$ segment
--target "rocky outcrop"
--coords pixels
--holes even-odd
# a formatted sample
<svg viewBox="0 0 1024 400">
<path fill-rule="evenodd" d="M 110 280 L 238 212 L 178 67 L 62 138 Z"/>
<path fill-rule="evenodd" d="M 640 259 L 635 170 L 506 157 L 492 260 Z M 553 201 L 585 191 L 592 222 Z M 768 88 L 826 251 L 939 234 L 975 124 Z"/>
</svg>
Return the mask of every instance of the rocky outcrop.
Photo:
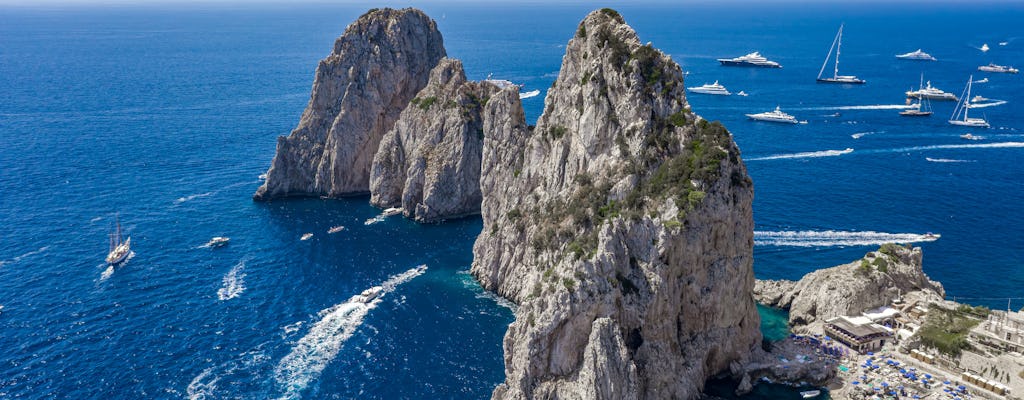
<svg viewBox="0 0 1024 400">
<path fill-rule="evenodd" d="M 752 184 L 728 131 L 693 114 L 686 103 L 681 70 L 671 58 L 641 41 L 617 12 L 605 8 L 587 15 L 569 42 L 558 78 L 545 100 L 545 109 L 534 130 L 527 127 L 518 98 L 507 89 L 490 98 L 483 110 L 485 136 L 481 178 L 483 230 L 474 247 L 473 274 L 485 287 L 521 304 L 504 340 L 506 379 L 493 393 L 495 399 L 555 398 L 619 399 L 642 398 L 696 399 L 707 377 L 722 372 L 760 346 L 759 318 L 752 295 Z"/>
<path fill-rule="evenodd" d="M 400 113 L 426 84 L 431 70 L 445 54 L 442 37 L 434 21 L 417 9 L 373 9 L 357 19 L 335 43 L 332 53 L 318 64 L 310 100 L 297 126 L 288 137 L 278 137 L 277 150 L 265 182 L 254 195 L 255 199 L 268 199 L 276 197 L 310 195 L 339 196 L 369 192 L 370 167 L 381 139 L 394 124 Z"/>
<path fill-rule="evenodd" d="M 783 280 L 757 280 L 753 294 L 760 304 L 789 309 L 789 323 L 796 332 L 808 331 L 825 320 L 842 315 L 858 315 L 864 311 L 889 304 L 900 295 L 909 296 L 920 294 L 941 299 L 944 295 L 944 289 L 940 283 L 929 279 L 922 269 L 922 252 L 920 248 L 890 244 L 885 244 L 877 251 L 867 253 L 862 259 L 846 264 L 809 273 L 796 282 Z"/>
<path fill-rule="evenodd" d="M 434 222 L 449 218 L 479 213 L 481 200 L 480 183 L 480 166 L 484 137 L 483 106 L 500 89 L 489 83 L 467 81 L 460 60 L 444 59 L 431 72 L 428 84 L 412 100 L 393 127 L 382 139 L 370 171 L 371 203 L 380 207 L 402 207 L 406 216 L 422 222 Z"/>
</svg>

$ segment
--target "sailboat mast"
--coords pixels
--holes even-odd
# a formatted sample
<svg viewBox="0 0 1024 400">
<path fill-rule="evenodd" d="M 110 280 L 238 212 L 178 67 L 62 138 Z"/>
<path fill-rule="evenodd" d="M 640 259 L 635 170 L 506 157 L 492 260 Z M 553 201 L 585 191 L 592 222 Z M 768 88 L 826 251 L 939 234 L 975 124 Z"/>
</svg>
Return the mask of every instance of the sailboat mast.
<svg viewBox="0 0 1024 400">
<path fill-rule="evenodd" d="M 821 79 L 821 77 L 826 67 L 828 62 L 831 57 L 832 53 L 835 48 L 836 44 L 836 39 L 838 39 L 838 35 L 834 40 L 827 55 L 825 60 L 824 61 L 817 77 L 817 79 Z"/>
<path fill-rule="evenodd" d="M 844 24 L 841 24 L 837 36 L 836 57 L 834 67 L 834 78 L 838 78 L 838 68 L 839 60 L 841 49 L 841 41 Z"/>
<path fill-rule="evenodd" d="M 970 98 L 970 93 L 973 79 L 973 75 L 970 75 L 968 81 L 966 92 L 966 97 L 965 95 L 963 104 L 964 110 L 964 121 L 968 121 L 968 117 Z"/>
</svg>

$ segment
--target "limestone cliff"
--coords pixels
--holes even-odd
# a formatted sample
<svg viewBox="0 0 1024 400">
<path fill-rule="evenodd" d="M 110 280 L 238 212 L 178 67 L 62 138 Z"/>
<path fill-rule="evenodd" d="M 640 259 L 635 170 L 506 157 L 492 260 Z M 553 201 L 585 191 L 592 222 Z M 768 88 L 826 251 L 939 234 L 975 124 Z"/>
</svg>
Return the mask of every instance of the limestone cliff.
<svg viewBox="0 0 1024 400">
<path fill-rule="evenodd" d="M 642 398 L 697 398 L 706 378 L 729 368 L 731 361 L 742 362 L 760 343 L 759 319 L 752 296 L 752 184 L 728 131 L 693 114 L 686 103 L 681 70 L 671 58 L 649 45 L 644 45 L 616 11 L 605 9 L 588 14 L 569 41 L 558 78 L 545 100 L 545 109 L 534 130 L 527 128 L 518 99 L 508 89 L 497 94 L 484 106 L 484 143 L 481 180 L 483 231 L 475 244 L 472 272 L 485 287 L 521 304 L 504 340 L 506 381 L 493 392 L 496 399 L 553 398 L 619 399 Z"/>
<path fill-rule="evenodd" d="M 480 166 L 484 136 L 484 123 L 481 115 L 484 105 L 499 89 L 490 83 L 467 82 L 461 61 L 444 58 L 431 72 L 427 86 L 419 92 L 403 112 L 393 128 L 383 137 L 373 162 L 370 174 L 371 203 L 381 207 L 402 207 L 406 216 L 422 222 L 435 222 L 443 219 L 478 213 L 481 201 L 480 182 Z"/>
<path fill-rule="evenodd" d="M 889 304 L 899 295 L 914 295 L 918 293 L 940 299 L 945 295 L 941 284 L 929 279 L 922 269 L 922 252 L 920 248 L 890 244 L 885 244 L 877 251 L 867 253 L 861 260 L 808 273 L 796 282 L 784 280 L 757 280 L 753 294 L 760 303 L 776 307 L 789 309 L 790 313 L 789 323 L 794 330 L 803 331 L 828 319 L 842 315 L 857 315 L 864 311 Z"/>
<path fill-rule="evenodd" d="M 318 195 L 337 196 L 368 192 L 369 186 L 370 166 L 382 137 L 394 124 L 400 113 L 427 83 L 429 72 L 445 54 L 442 37 L 434 21 L 417 9 L 372 9 L 352 23 L 335 43 L 333 51 L 317 67 L 310 100 L 297 126 L 288 137 L 278 137 L 277 150 L 265 182 L 254 195 L 255 199 L 300 195 Z"/>
</svg>

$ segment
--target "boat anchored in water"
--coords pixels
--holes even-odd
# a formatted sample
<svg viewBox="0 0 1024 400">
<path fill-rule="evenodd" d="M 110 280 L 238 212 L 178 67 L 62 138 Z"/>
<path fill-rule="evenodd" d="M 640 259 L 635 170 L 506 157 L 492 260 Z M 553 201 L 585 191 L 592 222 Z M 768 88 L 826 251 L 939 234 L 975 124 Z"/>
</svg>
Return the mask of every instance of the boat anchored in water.
<svg viewBox="0 0 1024 400">
<path fill-rule="evenodd" d="M 110 234 L 109 241 L 109 251 L 105 260 L 109 266 L 114 266 L 119 265 L 125 261 L 131 252 L 130 243 L 131 245 L 131 240 L 130 236 L 123 240 L 121 226 L 119 222 L 119 217 L 116 217 L 116 230 Z"/>
<path fill-rule="evenodd" d="M 716 59 L 724 66 L 744 66 L 770 68 L 781 68 L 782 66 L 778 63 L 767 59 L 758 52 L 754 52 L 743 56 L 732 58 L 728 58 Z"/>
<path fill-rule="evenodd" d="M 775 110 L 769 112 L 765 112 L 753 114 L 744 114 L 749 118 L 753 120 L 768 122 L 786 123 L 795 124 L 800 122 L 793 116 L 783 112 L 778 105 Z"/>
<path fill-rule="evenodd" d="M 341 225 L 336 226 L 332 227 L 327 231 L 329 233 L 327 234 L 332 234 L 340 232 L 345 229 L 345 227 Z"/>
<path fill-rule="evenodd" d="M 310 239 L 314 236 L 313 233 L 304 233 L 300 238 L 301 241 L 306 241 Z"/>
<path fill-rule="evenodd" d="M 979 71 L 996 73 L 1006 73 L 1015 74 L 1019 72 L 1019 70 L 1010 66 L 1004 66 L 991 63 L 985 66 L 979 66 L 978 69 Z"/>
<path fill-rule="evenodd" d="M 722 85 L 716 80 L 713 84 L 705 84 L 701 86 L 697 87 L 692 87 L 686 89 L 693 93 L 716 95 L 730 95 L 731 93 Z"/>
<path fill-rule="evenodd" d="M 833 42 L 833 43 L 817 77 L 816 81 L 820 83 L 860 84 L 867 82 L 852 75 L 839 75 L 838 70 L 839 61 L 841 46 L 841 42 L 844 25 L 842 23 Z M 832 58 L 833 51 L 835 52 L 834 67 L 834 73 L 832 77 L 822 77 L 829 60 Z"/>
<path fill-rule="evenodd" d="M 910 98 L 907 99 L 907 103 L 909 108 L 899 113 L 901 116 L 916 117 L 932 116 L 932 112 L 930 109 L 930 105 L 927 100 L 927 98 L 923 96 L 917 97 L 917 102 L 912 104 Z M 923 73 L 921 78 L 923 81 Z M 919 91 L 921 86 L 919 83 Z"/>
<path fill-rule="evenodd" d="M 805 399 L 812 398 L 819 396 L 822 392 L 819 390 L 811 390 L 809 391 L 804 391 L 800 392 L 801 397 Z"/>
<path fill-rule="evenodd" d="M 989 123 L 983 118 L 972 118 L 968 116 L 968 111 L 971 107 L 970 102 L 970 92 L 973 79 L 973 76 L 970 76 L 967 82 L 964 93 L 962 96 L 948 122 L 953 125 L 976 127 L 990 127 Z"/>
<path fill-rule="evenodd" d="M 920 48 L 915 51 L 903 54 L 898 55 L 894 56 L 899 59 L 911 60 L 926 61 L 936 61 L 937 59 L 929 54 L 924 52 Z"/>
<path fill-rule="evenodd" d="M 916 98 L 920 99 L 923 98 L 932 100 L 955 101 L 960 100 L 952 93 L 946 92 L 940 89 L 933 87 L 930 81 L 927 81 L 923 88 L 921 87 L 917 90 L 911 90 L 906 92 L 907 98 Z"/>
</svg>

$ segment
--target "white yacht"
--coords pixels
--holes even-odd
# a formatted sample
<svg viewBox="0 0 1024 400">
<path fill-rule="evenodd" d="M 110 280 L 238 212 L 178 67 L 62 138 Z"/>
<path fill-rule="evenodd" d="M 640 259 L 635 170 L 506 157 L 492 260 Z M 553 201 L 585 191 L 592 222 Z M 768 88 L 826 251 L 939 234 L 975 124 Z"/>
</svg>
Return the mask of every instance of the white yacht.
<svg viewBox="0 0 1024 400">
<path fill-rule="evenodd" d="M 736 94 L 739 96 L 740 96 L 744 97 L 749 96 L 746 92 L 741 90 L 741 91 Z"/>
<path fill-rule="evenodd" d="M 973 79 L 973 76 L 970 76 L 967 82 L 964 93 L 962 96 L 948 122 L 953 125 L 976 127 L 990 127 L 989 123 L 983 118 L 972 118 L 967 115 L 970 107 L 970 92 Z"/>
<path fill-rule="evenodd" d="M 775 110 L 769 112 L 765 112 L 753 114 L 745 114 L 748 118 L 760 121 L 796 124 L 800 122 L 795 117 L 781 111 L 778 105 Z"/>
<path fill-rule="evenodd" d="M 971 99 L 971 103 L 979 103 L 991 100 L 991 99 L 984 97 L 980 95 L 976 95 Z"/>
<path fill-rule="evenodd" d="M 130 243 L 131 245 L 131 240 L 130 236 L 126 239 L 122 240 L 122 233 L 121 226 L 119 222 L 119 217 L 116 218 L 116 231 L 111 233 L 109 239 L 109 250 L 108 255 L 105 259 L 108 265 L 115 266 L 124 262 L 131 252 Z"/>
<path fill-rule="evenodd" d="M 521 99 L 525 99 L 535 97 L 539 95 L 540 94 L 540 90 L 535 89 L 535 90 L 524 92 L 519 93 L 520 100 Z"/>
<path fill-rule="evenodd" d="M 329 233 L 327 234 L 332 234 L 340 232 L 345 229 L 345 227 L 341 225 L 337 225 L 339 226 L 334 226 L 330 228 L 327 232 Z"/>
<path fill-rule="evenodd" d="M 743 56 L 732 58 L 717 59 L 724 66 L 747 66 L 754 67 L 777 68 L 781 68 L 781 65 L 777 62 L 768 60 L 758 52 L 754 52 Z"/>
<path fill-rule="evenodd" d="M 386 218 L 400 214 L 403 212 L 403 208 L 397 207 L 393 207 L 384 210 L 381 214 L 374 217 L 368 219 L 364 221 L 364 225 L 371 225 L 376 223 L 383 222 Z"/>
<path fill-rule="evenodd" d="M 894 56 L 900 59 L 912 60 L 929 61 L 936 61 L 937 59 L 929 54 L 924 52 L 920 49 L 911 52 Z"/>
<path fill-rule="evenodd" d="M 985 138 L 984 137 L 971 134 L 972 133 L 968 133 L 960 135 L 960 138 L 967 140 L 971 140 L 974 141 L 978 140 L 982 140 Z"/>
<path fill-rule="evenodd" d="M 979 66 L 977 70 L 985 72 L 1002 73 L 1008 73 L 1015 74 L 1019 72 L 1019 70 L 1010 66 L 1004 66 L 991 63 L 985 66 Z"/>
<path fill-rule="evenodd" d="M 310 239 L 314 236 L 313 233 L 304 233 L 300 238 L 300 240 L 305 241 L 309 240 Z"/>
<path fill-rule="evenodd" d="M 805 399 L 812 398 L 819 396 L 821 394 L 821 390 L 810 390 L 808 391 L 804 391 L 800 392 L 801 397 Z"/>
<path fill-rule="evenodd" d="M 838 69 L 841 46 L 841 42 L 844 25 L 842 23 L 833 42 L 833 43 L 817 77 L 816 81 L 820 83 L 860 84 L 867 82 L 852 75 L 838 75 Z M 833 51 L 835 52 L 834 69 L 834 73 L 832 77 L 822 77 L 823 74 L 828 62 L 831 58 Z"/>
<path fill-rule="evenodd" d="M 979 49 L 980 51 L 985 52 L 989 51 L 990 49 L 986 42 Z"/>
<path fill-rule="evenodd" d="M 705 84 L 701 86 L 697 87 L 692 87 L 686 89 L 689 91 L 695 93 L 717 95 L 730 95 L 731 93 L 722 85 L 716 80 L 713 84 Z"/>
<path fill-rule="evenodd" d="M 484 81 L 492 84 L 496 86 L 500 89 L 503 89 L 510 86 L 517 86 L 512 82 L 508 80 L 500 79 L 496 79 L 492 78 L 492 74 L 488 74 L 487 78 Z"/>
<path fill-rule="evenodd" d="M 364 303 L 369 303 L 381 295 L 383 291 L 383 287 L 379 286 L 375 286 L 365 290 L 361 294 L 357 295 L 355 300 Z"/>
<path fill-rule="evenodd" d="M 933 87 L 929 80 L 927 81 L 924 87 L 917 90 L 912 90 L 905 92 L 908 98 L 939 100 L 958 101 L 959 99 L 952 93 L 946 92 L 940 89 Z"/>
<path fill-rule="evenodd" d="M 222 247 L 228 244 L 230 240 L 228 237 L 221 237 L 214 237 L 204 246 L 211 248 L 217 248 Z"/>
</svg>

